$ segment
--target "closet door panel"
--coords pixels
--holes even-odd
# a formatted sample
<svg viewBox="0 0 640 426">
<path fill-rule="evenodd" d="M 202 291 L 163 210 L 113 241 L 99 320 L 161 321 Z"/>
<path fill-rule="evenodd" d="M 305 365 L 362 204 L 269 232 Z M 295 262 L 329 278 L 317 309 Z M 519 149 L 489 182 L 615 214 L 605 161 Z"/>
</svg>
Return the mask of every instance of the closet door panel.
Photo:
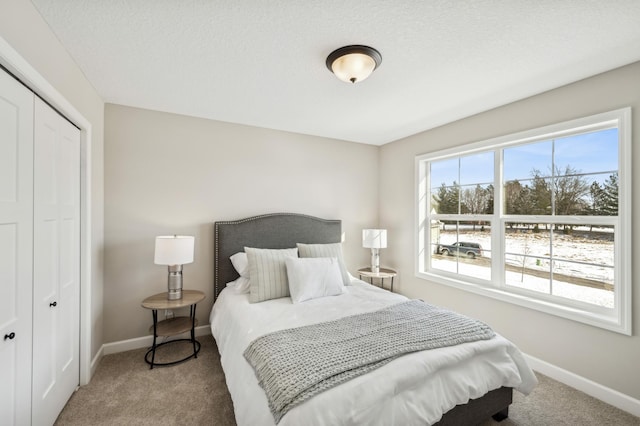
<svg viewBox="0 0 640 426">
<path fill-rule="evenodd" d="M 79 383 L 79 346 L 80 198 L 80 133 L 77 129 L 40 100 L 36 100 L 35 115 L 35 142 L 34 163 L 35 167 L 34 196 L 34 341 L 33 424 L 52 424 Z"/>
<path fill-rule="evenodd" d="M 60 140 L 58 161 L 60 181 L 58 187 L 58 198 L 60 241 L 59 249 L 60 269 L 60 279 L 59 296 L 61 305 L 64 309 L 60 309 L 59 334 L 61 338 L 59 344 L 59 370 L 67 382 L 65 386 L 73 390 L 77 387 L 79 380 L 79 336 L 80 258 L 80 131 L 65 120 L 60 117 Z"/>
<path fill-rule="evenodd" d="M 35 228 L 34 263 L 38 266 L 34 268 L 34 279 L 33 302 L 33 341 L 34 356 L 33 369 L 34 411 L 46 400 L 50 392 L 54 389 L 56 378 L 55 366 L 56 362 L 55 351 L 57 337 L 58 308 L 50 305 L 57 302 L 58 260 L 56 255 L 58 243 L 58 231 L 55 220 L 42 220 Z"/>
<path fill-rule="evenodd" d="M 56 124 L 50 113 L 37 102 L 36 107 L 35 153 L 34 158 L 35 172 L 36 176 L 34 186 L 35 195 L 34 228 L 35 243 L 34 250 L 34 283 L 33 306 L 34 328 L 33 332 L 34 344 L 34 354 L 33 371 L 34 413 L 39 411 L 51 397 L 50 393 L 54 391 L 56 382 L 56 351 L 58 315 L 58 282 L 59 278 L 57 209 L 56 205 L 57 191 L 57 158 Z"/>
<path fill-rule="evenodd" d="M 33 94 L 5 72 L 0 70 L 0 295 L 0 403 L 0 423 L 10 425 L 29 425 L 31 420 L 32 284 L 33 205 Z"/>
</svg>

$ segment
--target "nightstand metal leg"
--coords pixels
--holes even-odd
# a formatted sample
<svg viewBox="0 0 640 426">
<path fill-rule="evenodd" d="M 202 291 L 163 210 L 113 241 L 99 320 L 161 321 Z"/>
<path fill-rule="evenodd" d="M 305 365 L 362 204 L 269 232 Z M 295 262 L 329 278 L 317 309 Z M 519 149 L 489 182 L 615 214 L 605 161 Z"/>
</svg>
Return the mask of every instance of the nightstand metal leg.
<svg viewBox="0 0 640 426">
<path fill-rule="evenodd" d="M 154 364 L 156 347 L 157 331 L 157 310 L 152 310 L 153 322 L 153 336 L 152 353 L 152 357 L 150 365 L 150 369 L 153 369 Z"/>
<path fill-rule="evenodd" d="M 197 353 L 199 349 L 200 348 L 196 349 L 195 328 L 195 327 L 196 304 L 192 305 L 191 306 L 191 317 L 192 321 L 191 334 L 191 339 L 193 346 L 194 354 L 194 358 L 197 358 Z"/>
</svg>

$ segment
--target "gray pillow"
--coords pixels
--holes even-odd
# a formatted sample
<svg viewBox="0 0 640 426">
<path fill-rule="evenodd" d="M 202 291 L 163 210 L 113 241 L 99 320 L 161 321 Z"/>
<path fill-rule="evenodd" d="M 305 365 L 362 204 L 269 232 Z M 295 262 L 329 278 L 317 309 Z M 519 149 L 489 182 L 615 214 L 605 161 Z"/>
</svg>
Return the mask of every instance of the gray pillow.
<svg viewBox="0 0 640 426">
<path fill-rule="evenodd" d="M 342 243 L 320 244 L 307 244 L 297 243 L 299 257 L 304 258 L 326 258 L 333 257 L 337 258 L 344 286 L 350 284 L 350 278 L 343 258 Z"/>
<path fill-rule="evenodd" d="M 285 261 L 286 257 L 297 257 L 298 252 L 298 248 L 284 249 L 261 249 L 245 247 L 244 251 L 246 252 L 248 261 L 250 293 L 249 298 L 250 303 L 255 303 L 278 298 L 286 297 L 290 295 Z"/>
</svg>

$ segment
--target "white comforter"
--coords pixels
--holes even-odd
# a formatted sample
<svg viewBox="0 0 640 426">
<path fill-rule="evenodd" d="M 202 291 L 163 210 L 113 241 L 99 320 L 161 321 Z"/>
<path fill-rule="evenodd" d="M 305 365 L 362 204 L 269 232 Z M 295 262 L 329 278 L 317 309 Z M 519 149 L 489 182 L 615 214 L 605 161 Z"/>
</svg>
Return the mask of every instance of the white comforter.
<svg viewBox="0 0 640 426">
<path fill-rule="evenodd" d="M 494 339 L 415 353 L 403 356 L 372 372 L 349 381 L 318 395 L 288 412 L 280 422 L 279 426 L 316 425 L 422 425 L 436 423 L 443 414 L 454 407 L 502 386 L 512 387 L 527 395 L 538 382 L 526 363 L 520 351 L 509 341 L 498 335 Z M 342 295 L 316 299 L 294 305 L 288 297 L 255 304 L 248 303 L 248 294 L 238 294 L 229 288 L 222 291 L 213 307 L 210 317 L 211 329 L 219 349 L 228 387 L 233 400 L 236 419 L 239 426 L 274 425 L 274 419 L 268 407 L 265 395 L 257 380 L 252 368 L 242 355 L 250 342 L 268 332 L 331 320 L 353 314 L 373 311 L 406 300 L 404 296 L 385 291 L 355 279 Z"/>
</svg>

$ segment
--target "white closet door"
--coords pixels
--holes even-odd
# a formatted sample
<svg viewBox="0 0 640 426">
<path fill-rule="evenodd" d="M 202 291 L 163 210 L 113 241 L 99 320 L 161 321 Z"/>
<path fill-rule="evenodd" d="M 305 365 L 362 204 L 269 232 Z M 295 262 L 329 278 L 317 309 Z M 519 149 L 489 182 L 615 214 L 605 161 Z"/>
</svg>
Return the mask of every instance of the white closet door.
<svg viewBox="0 0 640 426">
<path fill-rule="evenodd" d="M 33 109 L 34 95 L 5 72 L 0 69 L 0 351 L 0 423 L 8 425 L 29 425 L 31 418 L 32 280 L 33 178 Z"/>
<path fill-rule="evenodd" d="M 33 304 L 33 386 L 32 410 L 34 425 L 47 425 L 53 423 L 79 383 L 79 316 L 80 226 L 80 131 L 39 99 L 35 99 L 34 171 L 34 271 Z"/>
</svg>

